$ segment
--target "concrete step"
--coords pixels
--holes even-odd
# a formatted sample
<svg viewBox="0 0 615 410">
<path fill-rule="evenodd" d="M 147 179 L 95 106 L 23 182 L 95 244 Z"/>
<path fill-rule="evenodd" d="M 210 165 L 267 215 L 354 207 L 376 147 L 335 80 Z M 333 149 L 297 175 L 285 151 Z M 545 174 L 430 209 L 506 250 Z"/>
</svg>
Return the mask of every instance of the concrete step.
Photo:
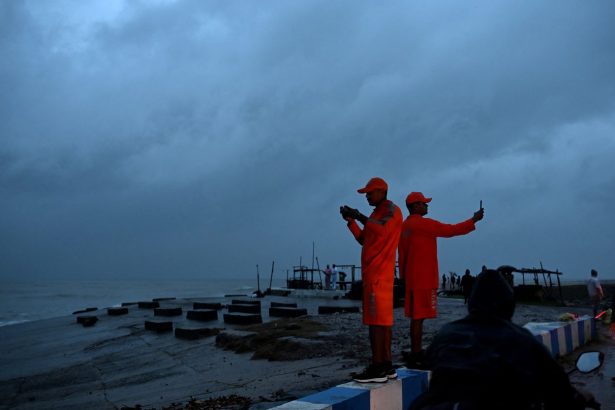
<svg viewBox="0 0 615 410">
<path fill-rule="evenodd" d="M 285 303 L 272 301 L 270 305 L 270 307 L 292 307 L 296 308 L 297 307 L 297 303 Z"/>
<path fill-rule="evenodd" d="M 260 313 L 261 309 L 260 305 L 250 304 L 232 304 L 227 306 L 229 312 L 253 313 Z"/>
<path fill-rule="evenodd" d="M 269 310 L 269 316 L 278 317 L 295 317 L 304 316 L 308 314 L 307 309 L 303 308 L 289 307 L 271 307 Z"/>
<path fill-rule="evenodd" d="M 184 313 L 181 307 L 177 307 L 175 308 L 155 308 L 154 311 L 154 315 L 157 316 L 168 316 L 166 317 L 175 316 L 180 316 Z"/>
<path fill-rule="evenodd" d="M 253 324 L 262 323 L 262 317 L 260 314 L 240 313 L 228 313 L 224 315 L 224 322 L 229 324 L 233 324 L 246 325 Z"/>
<path fill-rule="evenodd" d="M 211 321 L 218 320 L 218 314 L 217 310 L 209 309 L 211 310 L 192 310 L 187 312 L 186 318 L 190 320 L 205 321 Z"/>
<path fill-rule="evenodd" d="M 107 310 L 107 314 L 110 316 L 117 316 L 121 315 L 128 314 L 128 308 L 126 307 L 118 307 L 114 308 L 108 308 Z"/>
<path fill-rule="evenodd" d="M 89 307 L 84 309 L 76 311 L 72 313 L 73 315 L 78 314 L 90 312 L 95 311 L 99 308 L 95 307 Z"/>
<path fill-rule="evenodd" d="M 193 305 L 193 309 L 210 309 L 219 310 L 223 308 L 223 305 L 220 303 L 216 303 L 198 302 L 194 302 Z"/>
<path fill-rule="evenodd" d="M 234 299 L 230 302 L 233 304 L 249 304 L 261 306 L 261 301 L 259 300 L 242 300 Z"/>
<path fill-rule="evenodd" d="M 85 327 L 89 327 L 94 325 L 98 320 L 97 316 L 77 316 L 77 320 L 76 318 L 77 323 L 81 324 Z"/>
<path fill-rule="evenodd" d="M 138 302 L 138 307 L 141 309 L 154 309 L 160 307 L 159 302 L 155 301 L 142 301 Z"/>
</svg>

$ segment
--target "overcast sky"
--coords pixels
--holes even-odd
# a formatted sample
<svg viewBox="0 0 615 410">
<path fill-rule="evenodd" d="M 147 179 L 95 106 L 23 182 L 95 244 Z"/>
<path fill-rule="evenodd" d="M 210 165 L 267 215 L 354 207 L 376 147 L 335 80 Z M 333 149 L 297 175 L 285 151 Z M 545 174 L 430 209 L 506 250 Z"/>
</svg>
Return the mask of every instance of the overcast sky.
<svg viewBox="0 0 615 410">
<path fill-rule="evenodd" d="M 0 1 L 0 278 L 42 278 L 253 277 L 256 263 L 266 272 L 274 259 L 278 276 L 301 261 L 311 266 L 313 241 L 320 264 L 360 264 L 360 250 L 338 213 L 339 205 L 347 204 L 369 214 L 366 198 L 355 191 L 376 175 L 389 182 L 389 197 L 401 207 L 408 192 L 419 191 L 433 198 L 428 215 L 449 224 L 469 218 L 483 200 L 487 216 L 469 236 L 439 240 L 440 270 L 444 272 L 506 265 L 560 269 L 567 279 L 585 278 L 594 267 L 603 279 L 615 279 L 615 23 L 615 4 L 611 1 L 195 1 L 14 1 Z"/>
</svg>

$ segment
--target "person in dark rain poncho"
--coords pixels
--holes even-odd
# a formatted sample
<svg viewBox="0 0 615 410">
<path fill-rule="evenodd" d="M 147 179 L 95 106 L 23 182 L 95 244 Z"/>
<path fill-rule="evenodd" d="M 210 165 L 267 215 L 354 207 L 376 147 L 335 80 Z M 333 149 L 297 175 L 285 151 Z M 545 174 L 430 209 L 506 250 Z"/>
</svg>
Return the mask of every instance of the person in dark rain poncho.
<svg viewBox="0 0 615 410">
<path fill-rule="evenodd" d="M 511 322 L 515 307 L 513 291 L 499 271 L 485 270 L 477 278 L 468 306 L 469 313 L 465 318 L 451 322 L 442 327 L 427 350 L 427 361 L 433 373 L 428 392 L 419 397 L 411 406 L 411 410 L 478 409 L 582 409 L 591 395 L 585 397 L 571 385 L 567 375 L 542 344 L 526 329 Z"/>
</svg>

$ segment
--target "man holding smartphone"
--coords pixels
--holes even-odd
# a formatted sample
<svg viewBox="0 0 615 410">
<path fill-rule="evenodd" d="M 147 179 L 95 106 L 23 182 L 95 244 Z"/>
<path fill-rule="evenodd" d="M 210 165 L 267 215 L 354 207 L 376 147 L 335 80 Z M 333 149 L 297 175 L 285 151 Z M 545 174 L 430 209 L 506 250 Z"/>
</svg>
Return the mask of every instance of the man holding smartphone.
<svg viewBox="0 0 615 410">
<path fill-rule="evenodd" d="M 433 219 L 424 217 L 428 212 L 428 204 L 433 198 L 427 198 L 420 192 L 411 192 L 406 199 L 406 205 L 410 215 L 403 222 L 401 235 L 399 243 L 399 267 L 400 277 L 405 280 L 405 316 L 410 318 L 411 353 L 404 352 L 404 358 L 408 366 L 421 368 L 424 363 L 424 352 L 422 348 L 423 323 L 424 319 L 437 317 L 437 295 L 439 275 L 437 253 L 437 238 L 464 235 L 475 229 L 475 223 L 483 219 L 484 215 L 484 210 L 481 205 L 479 209 L 471 218 L 456 224 L 445 224 Z"/>
<path fill-rule="evenodd" d="M 372 354 L 372 363 L 361 373 L 353 375 L 353 380 L 363 383 L 372 382 L 385 382 L 398 376 L 392 365 L 391 348 L 393 317 L 393 288 L 396 254 L 403 216 L 400 209 L 391 201 L 387 199 L 388 185 L 382 178 L 375 177 L 370 180 L 365 187 L 358 190 L 360 194 L 365 194 L 368 204 L 375 209 L 368 218 L 356 209 L 345 206 L 340 207 L 340 212 L 358 243 L 362 245 L 361 260 L 363 291 L 363 323 L 369 326 L 369 335 Z M 357 221 L 363 225 L 362 230 Z"/>
</svg>

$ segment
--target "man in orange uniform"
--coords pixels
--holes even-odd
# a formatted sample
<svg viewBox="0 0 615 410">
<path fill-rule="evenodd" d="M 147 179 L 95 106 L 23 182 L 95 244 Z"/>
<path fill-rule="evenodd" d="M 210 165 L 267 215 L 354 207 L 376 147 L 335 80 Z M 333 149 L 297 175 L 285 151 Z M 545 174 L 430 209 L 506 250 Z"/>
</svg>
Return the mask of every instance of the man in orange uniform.
<svg viewBox="0 0 615 410">
<path fill-rule="evenodd" d="M 367 203 L 375 208 L 369 218 L 355 209 L 344 206 L 340 208 L 341 215 L 347 221 L 348 227 L 362 248 L 361 256 L 363 289 L 363 323 L 369 326 L 369 333 L 372 356 L 372 364 L 361 373 L 353 375 L 353 379 L 358 382 L 385 382 L 398 376 L 392 365 L 391 348 L 393 317 L 393 288 L 396 254 L 403 216 L 400 209 L 391 201 L 387 199 L 388 184 L 382 179 L 375 177 L 370 180 L 365 187 L 357 191 L 366 195 Z M 362 230 L 356 221 L 364 225 Z"/>
<path fill-rule="evenodd" d="M 410 214 L 403 223 L 399 246 L 399 267 L 400 275 L 405 281 L 405 316 L 411 318 L 410 325 L 411 353 L 403 353 L 408 365 L 420 367 L 424 360 L 424 352 L 422 348 L 423 323 L 424 319 L 437 317 L 437 293 L 439 276 L 437 254 L 437 237 L 450 237 L 467 234 L 475 229 L 475 223 L 483 219 L 484 211 L 482 207 L 469 219 L 457 224 L 445 224 L 430 218 L 425 218 L 431 198 L 427 198 L 420 192 L 411 192 L 406 199 L 406 205 Z"/>
</svg>

